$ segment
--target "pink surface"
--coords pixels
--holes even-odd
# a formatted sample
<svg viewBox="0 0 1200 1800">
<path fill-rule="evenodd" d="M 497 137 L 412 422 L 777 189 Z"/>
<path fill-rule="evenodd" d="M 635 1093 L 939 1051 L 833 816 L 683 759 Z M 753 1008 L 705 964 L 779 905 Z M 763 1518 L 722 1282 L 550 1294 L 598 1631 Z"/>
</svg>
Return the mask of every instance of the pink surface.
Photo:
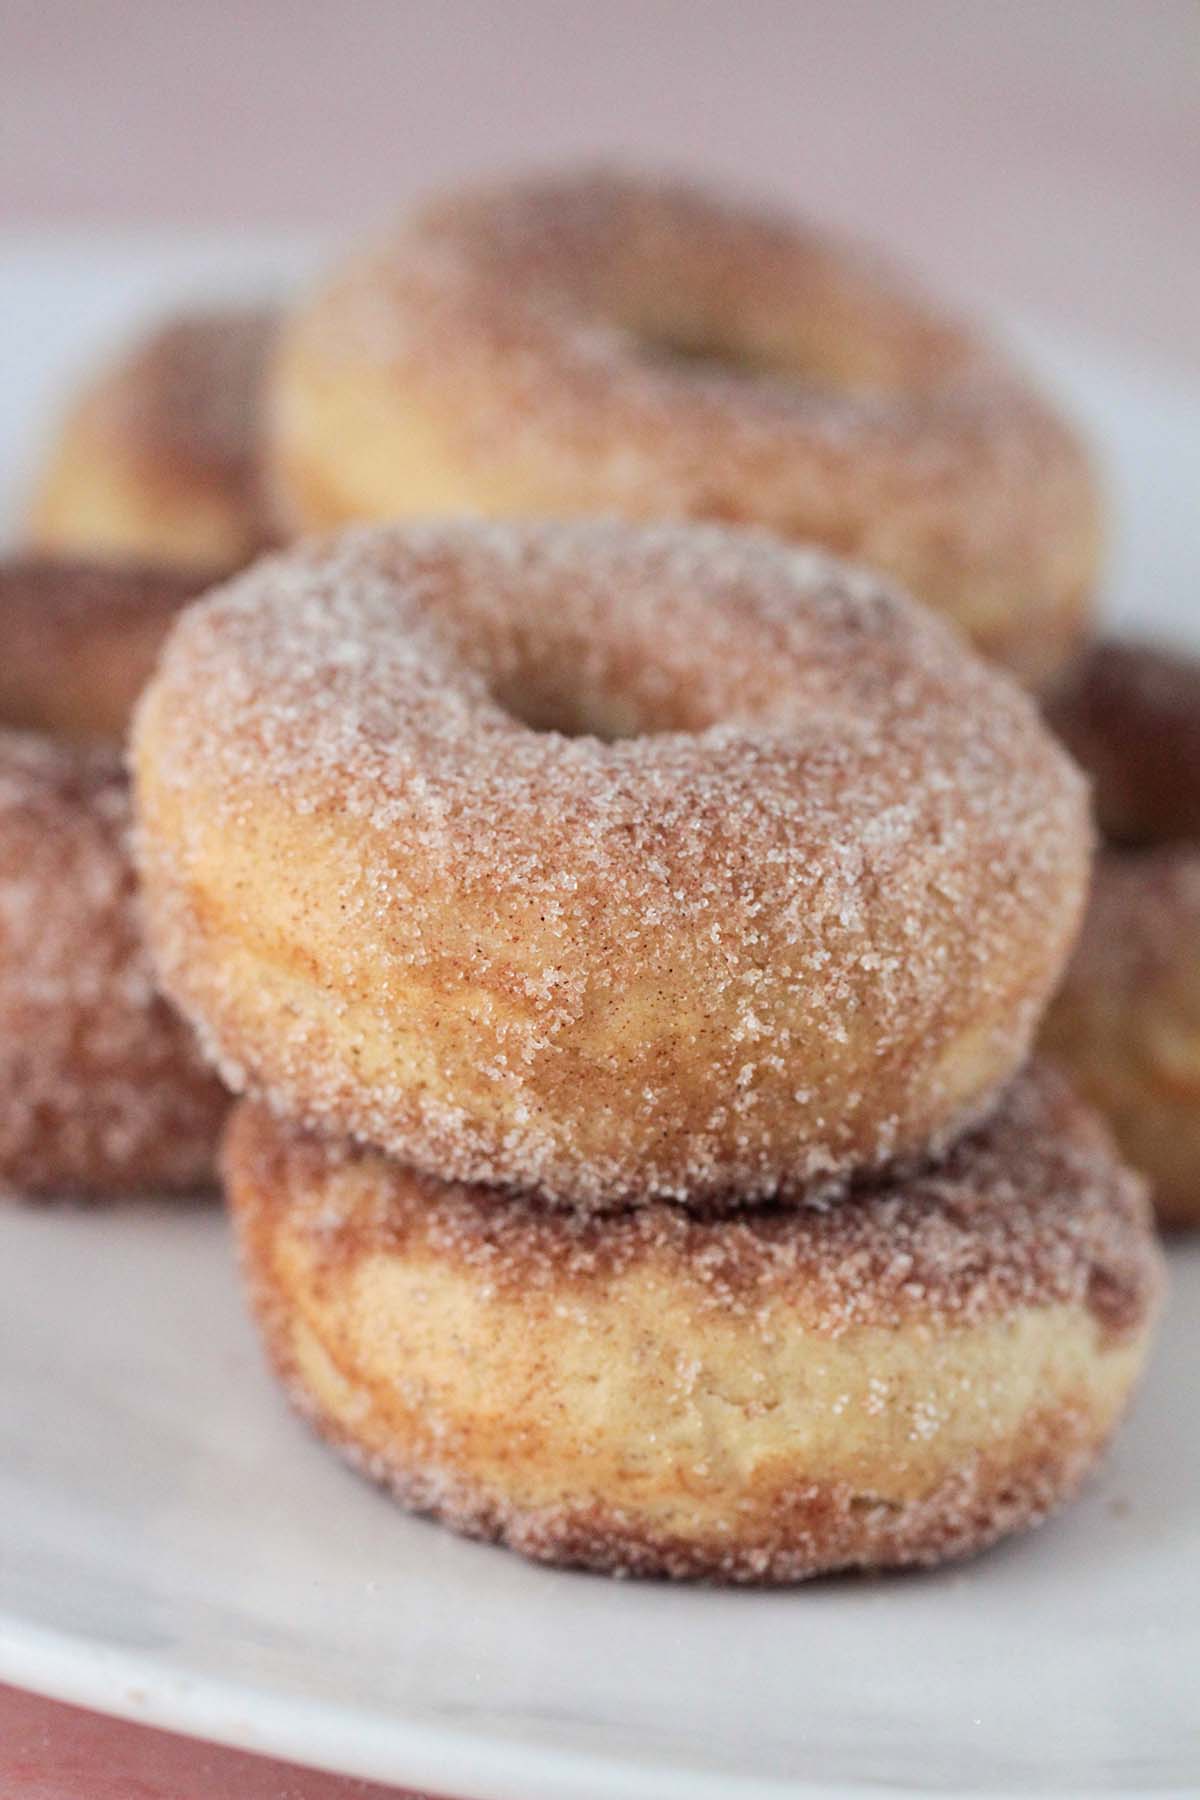
<svg viewBox="0 0 1200 1800">
<path fill-rule="evenodd" d="M 134 1728 L 76 1708 L 62 1706 L 0 1686 L 0 1793 L 4 1800 L 420 1800 L 370 1783 L 324 1776 L 273 1761 L 206 1746 L 156 1730 Z"/>
<path fill-rule="evenodd" d="M 318 0 L 211 0 L 183 7 L 154 0 L 0 0 L 0 222 L 6 227 L 353 225 L 387 213 L 424 188 L 509 167 L 599 154 L 710 171 L 776 194 L 892 246 L 949 289 L 1199 366 L 1200 243 L 1194 218 L 1200 173 L 1195 81 L 1200 15 L 1191 0 L 1004 0 L 808 0 L 699 4 L 694 0 L 357 0 L 345 7 Z M 15 1800 L 360 1800 L 384 1792 L 205 1747 L 0 1689 L 0 1795 Z"/>
</svg>

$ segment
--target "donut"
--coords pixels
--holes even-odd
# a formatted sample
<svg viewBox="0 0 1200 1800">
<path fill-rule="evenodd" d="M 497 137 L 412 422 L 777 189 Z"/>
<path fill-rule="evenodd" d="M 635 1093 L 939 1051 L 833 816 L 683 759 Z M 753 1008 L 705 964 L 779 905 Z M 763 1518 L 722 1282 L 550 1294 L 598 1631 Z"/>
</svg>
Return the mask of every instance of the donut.
<svg viewBox="0 0 1200 1800">
<path fill-rule="evenodd" d="M 1156 844 L 1185 839 L 1200 845 L 1200 657 L 1131 640 L 1101 640 L 1078 660 L 1047 700 L 1047 719 L 1091 778 L 1099 825 L 1108 838 L 1118 844 Z"/>
<path fill-rule="evenodd" d="M 1064 1066 L 1084 1096 L 1104 1113 L 1125 1156 L 1149 1177 L 1160 1222 L 1169 1227 L 1200 1226 L 1200 846 L 1170 846 L 1148 851 L 1106 851 L 1098 858 L 1091 901 L 1076 952 L 1042 1029 L 1042 1048 Z"/>
<path fill-rule="evenodd" d="M 43 732 L 63 740 L 121 743 L 134 701 L 152 670 L 159 648 L 174 617 L 198 592 L 198 577 L 167 569 L 19 555 L 0 558 L 0 721 L 4 726 Z"/>
<path fill-rule="evenodd" d="M 1108 1120 L 1126 1155 L 1150 1176 L 1159 1221 L 1168 1228 L 1200 1225 L 1200 658 L 1130 639 L 1100 641 L 1076 663 L 1047 701 L 1046 718 L 1091 778 L 1097 819 L 1112 848 L 1101 856 L 1081 942 L 1042 1032 L 1047 1052 L 1060 1059 Z"/>
<path fill-rule="evenodd" d="M 932 1563 L 966 1554 L 1037 1520 L 1073 1492 L 1110 1434 L 1143 1362 L 1162 1277 L 1141 1183 L 1117 1161 L 1105 1130 L 1050 1071 L 1021 1075 L 990 1120 L 922 1174 L 863 1185 L 830 1209 L 762 1207 L 715 1221 L 660 1202 L 597 1220 L 417 1174 L 376 1152 L 307 1134 L 248 1101 L 236 1108 L 222 1157 L 226 1186 L 256 1320 L 291 1399 L 332 1443 L 413 1509 L 541 1560 L 621 1573 L 782 1582 L 849 1567 Z"/>
<path fill-rule="evenodd" d="M 142 939 L 135 877 L 130 855 L 131 801 L 120 750 L 98 740 L 121 727 L 121 715 L 169 623 L 188 595 L 178 577 L 12 561 L 0 565 L 0 962 L 0 1188 L 28 1195 L 98 1195 L 194 1189 L 213 1181 L 216 1139 L 228 1104 L 224 1091 L 200 1058 L 190 1031 L 155 993 L 151 965 Z"/>
<path fill-rule="evenodd" d="M 241 566 L 263 547 L 271 536 L 260 479 L 261 392 L 277 319 L 268 310 L 224 309 L 183 314 L 154 328 L 86 386 L 68 410 L 33 495 L 28 532 L 34 547 L 48 553 L 168 563 L 192 570 Z"/>
<path fill-rule="evenodd" d="M 587 172 L 462 194 L 434 203 L 390 239 L 349 259 L 286 321 L 270 383 L 268 468 L 281 519 L 300 532 L 362 520 L 467 512 L 489 516 L 611 514 L 639 520 L 707 518 L 767 528 L 862 560 L 896 577 L 921 600 L 950 616 L 981 648 L 1035 684 L 1047 680 L 1082 640 L 1099 559 L 1100 503 L 1088 460 L 1070 429 L 995 349 L 872 257 L 808 224 L 682 184 Z"/>
<path fill-rule="evenodd" d="M 358 528 L 263 562 L 184 614 L 135 715 L 133 753 L 150 936 L 165 989 L 195 1023 L 228 1083 L 313 1126 L 367 1140 L 429 1174 L 529 1191 L 545 1201 L 599 1211 L 643 1198 L 730 1205 L 801 1191 L 919 1152 L 981 1113 L 1021 1062 L 1076 931 L 1091 851 L 1084 783 L 1015 683 L 971 654 L 951 630 L 871 574 L 766 536 L 710 526 L 476 521 Z"/>
</svg>

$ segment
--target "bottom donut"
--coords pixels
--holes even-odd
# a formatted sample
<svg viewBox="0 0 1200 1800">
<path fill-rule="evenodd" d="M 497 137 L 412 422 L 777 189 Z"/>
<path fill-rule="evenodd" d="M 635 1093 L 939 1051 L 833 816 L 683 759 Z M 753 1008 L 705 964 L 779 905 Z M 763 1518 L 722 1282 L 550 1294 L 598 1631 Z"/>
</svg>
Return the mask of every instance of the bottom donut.
<svg viewBox="0 0 1200 1800">
<path fill-rule="evenodd" d="M 1021 1076 L 987 1125 L 962 1141 L 935 1170 L 865 1187 L 827 1210 L 766 1208 L 716 1220 L 663 1204 L 595 1220 L 416 1175 L 375 1153 L 310 1137 L 248 1103 L 238 1108 L 225 1142 L 225 1180 L 254 1308 L 272 1358 L 294 1402 L 337 1447 L 413 1509 L 541 1560 L 614 1573 L 784 1583 L 834 1570 L 928 1564 L 967 1554 L 1039 1519 L 1073 1492 L 1109 1437 L 1142 1367 L 1160 1291 L 1161 1266 L 1140 1181 L 1118 1162 L 1103 1128 L 1050 1071 Z"/>
</svg>

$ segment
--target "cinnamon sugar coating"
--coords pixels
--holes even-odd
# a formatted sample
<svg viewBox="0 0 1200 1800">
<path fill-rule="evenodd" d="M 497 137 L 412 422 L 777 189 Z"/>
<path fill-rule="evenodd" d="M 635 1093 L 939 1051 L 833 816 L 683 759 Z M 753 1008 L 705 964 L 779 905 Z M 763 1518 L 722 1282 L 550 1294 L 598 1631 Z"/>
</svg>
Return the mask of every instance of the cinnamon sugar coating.
<svg viewBox="0 0 1200 1800">
<path fill-rule="evenodd" d="M 470 512 L 493 516 L 615 514 L 638 519 L 706 518 L 760 526 L 858 558 L 889 573 L 965 629 L 978 646 L 1038 684 L 1054 673 L 1084 636 L 1099 553 L 1099 496 L 1086 457 L 1071 431 L 999 352 L 873 257 L 802 221 L 682 184 L 586 171 L 461 194 L 436 202 L 388 240 L 350 259 L 286 322 L 270 390 L 271 471 L 283 518 L 304 531 L 364 519 Z"/>
<path fill-rule="evenodd" d="M 189 612 L 172 637 L 136 720 L 134 750 L 151 939 L 165 988 L 196 1023 L 227 1081 L 303 1120 L 371 1141 L 442 1176 L 532 1189 L 548 1200 L 601 1210 L 651 1195 L 730 1205 L 831 1183 L 961 1130 L 1019 1064 L 1076 928 L 1090 850 L 1082 783 L 1014 684 L 970 655 L 947 629 L 870 575 L 762 536 L 707 527 L 510 523 L 362 529 L 263 563 Z"/>
<path fill-rule="evenodd" d="M 1200 846 L 1180 845 L 1145 851 L 1104 851 L 1097 860 L 1091 897 L 1080 939 L 1061 989 L 1047 1015 L 1040 1034 L 1044 1051 L 1062 1064 L 1085 1097 L 1105 1115 L 1125 1156 L 1149 1177 L 1160 1222 L 1169 1227 L 1200 1226 Z"/>
<path fill-rule="evenodd" d="M 1098 642 L 1076 662 L 1047 701 L 1047 719 L 1092 780 L 1097 819 L 1104 834 L 1118 844 L 1159 844 L 1174 840 L 1200 844 L 1200 657 L 1130 640 L 1112 639 Z"/>
<path fill-rule="evenodd" d="M 199 1057 L 190 1030 L 155 993 L 153 974 L 141 935 L 136 883 L 129 853 L 130 808 L 128 784 L 117 752 L 52 743 L 48 738 L 0 730 L 0 1187 L 24 1194 L 66 1194 L 85 1197 L 146 1191 L 189 1191 L 212 1183 L 215 1142 L 228 1099 Z"/>
<path fill-rule="evenodd" d="M 411 1507 L 540 1559 L 626 1573 L 783 1582 L 838 1568 L 940 1562 L 1035 1521 L 1072 1492 L 1111 1432 L 1142 1362 L 1163 1276 L 1141 1185 L 1116 1159 L 1104 1129 L 1047 1070 L 1020 1076 L 987 1125 L 908 1178 L 865 1182 L 829 1209 L 768 1207 L 710 1220 L 661 1203 L 597 1220 L 411 1173 L 377 1153 L 313 1137 L 253 1106 L 237 1109 L 225 1149 L 226 1182 L 256 1316 L 291 1398 L 349 1457 Z"/>
<path fill-rule="evenodd" d="M 273 538 L 261 483 L 262 395 L 268 359 L 279 321 L 269 309 L 226 308 L 185 313 L 150 330 L 82 391 L 68 413 L 33 497 L 30 534 L 39 549 L 63 554 L 157 561 L 199 570 L 240 567 Z"/>
</svg>

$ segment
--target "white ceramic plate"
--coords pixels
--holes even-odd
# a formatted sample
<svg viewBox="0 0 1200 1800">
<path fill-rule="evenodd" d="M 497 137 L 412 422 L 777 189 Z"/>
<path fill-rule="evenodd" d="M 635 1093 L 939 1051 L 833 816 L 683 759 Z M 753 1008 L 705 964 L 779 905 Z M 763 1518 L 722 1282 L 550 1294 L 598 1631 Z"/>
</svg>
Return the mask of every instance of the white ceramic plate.
<svg viewBox="0 0 1200 1800">
<path fill-rule="evenodd" d="M 1106 1469 L 1077 1507 L 1036 1534 L 946 1573 L 888 1580 L 828 1582 L 774 1595 L 625 1584 L 542 1570 L 405 1517 L 326 1454 L 287 1413 L 263 1369 L 241 1310 L 223 1221 L 203 1209 L 140 1207 L 101 1213 L 0 1210 L 0 1678 L 124 1715 L 345 1772 L 490 1800 L 763 1800 L 776 1796 L 1195 1794 L 1200 1775 L 1200 1249 L 1175 1251 L 1173 1302 L 1148 1386 Z M 1198 635 L 1196 489 L 1200 463 L 1200 395 L 1183 381 L 1021 334 L 1107 454 L 1122 521 L 1114 558 L 1116 610 L 1178 636 Z M 304 260 L 291 246 L 248 255 L 225 245 L 26 245 L 0 259 L 0 336 L 13 363 L 0 422 L 0 468 L 12 496 L 46 406 L 82 350 L 168 293 L 252 289 Z"/>
</svg>

